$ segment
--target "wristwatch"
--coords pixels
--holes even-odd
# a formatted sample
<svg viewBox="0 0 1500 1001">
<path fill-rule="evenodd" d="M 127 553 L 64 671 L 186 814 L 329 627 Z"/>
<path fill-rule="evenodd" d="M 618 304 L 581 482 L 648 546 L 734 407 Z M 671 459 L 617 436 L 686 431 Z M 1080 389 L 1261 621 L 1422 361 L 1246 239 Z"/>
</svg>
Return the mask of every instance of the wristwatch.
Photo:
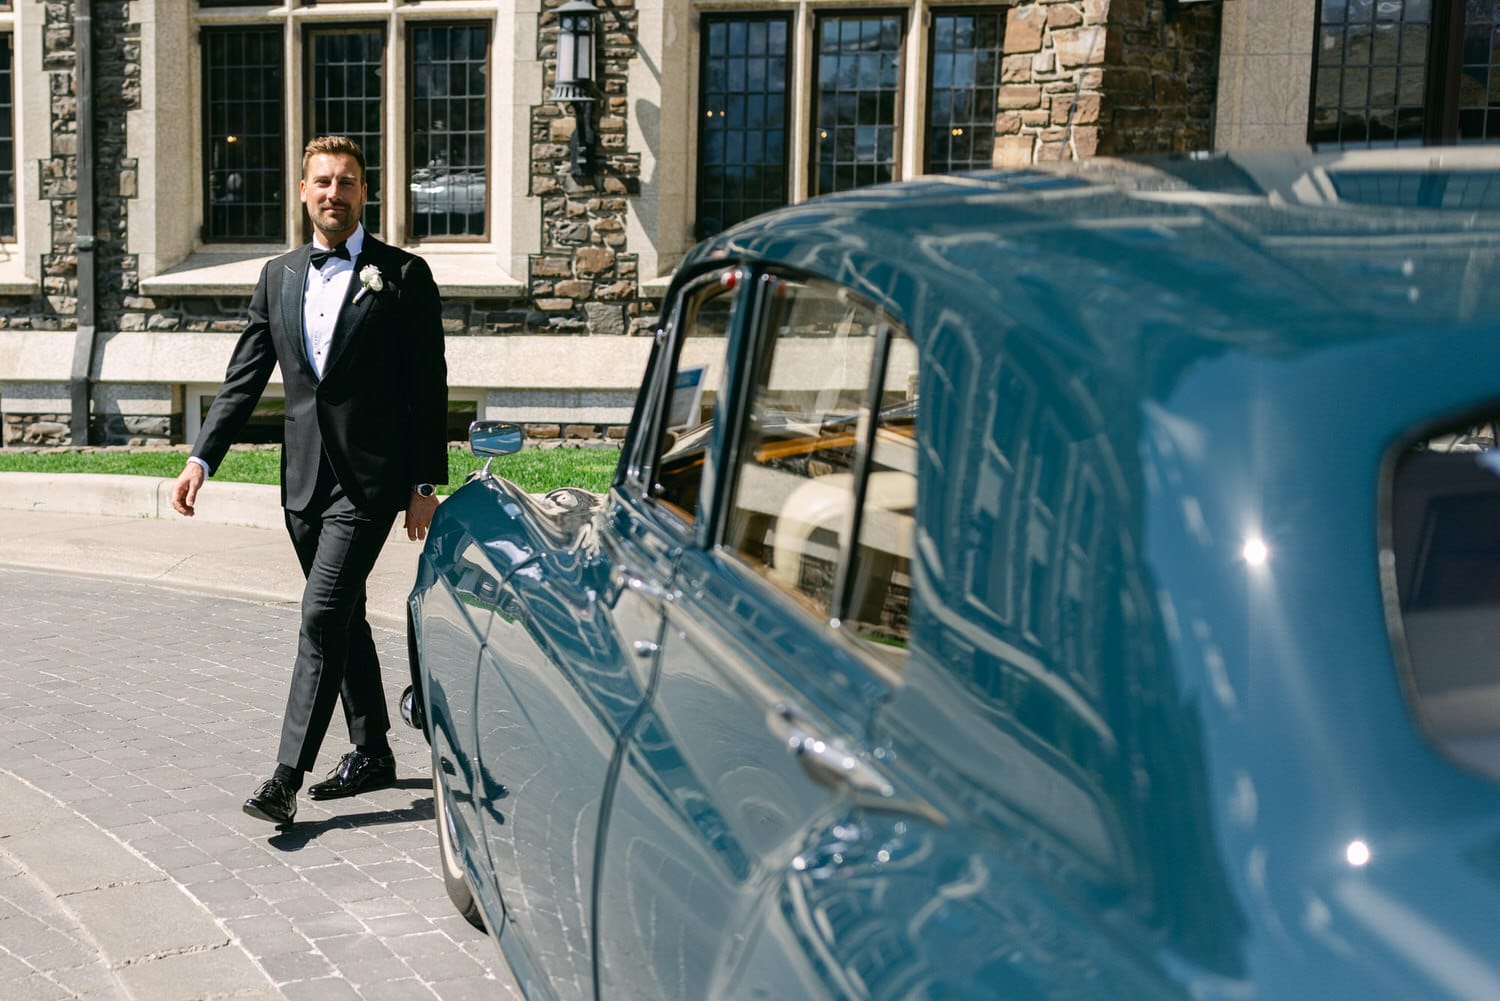
<svg viewBox="0 0 1500 1001">
<path fill-rule="evenodd" d="M 413 486 L 413 491 L 420 496 L 425 498 L 434 496 L 436 493 L 436 487 L 430 483 L 418 483 Z"/>
</svg>

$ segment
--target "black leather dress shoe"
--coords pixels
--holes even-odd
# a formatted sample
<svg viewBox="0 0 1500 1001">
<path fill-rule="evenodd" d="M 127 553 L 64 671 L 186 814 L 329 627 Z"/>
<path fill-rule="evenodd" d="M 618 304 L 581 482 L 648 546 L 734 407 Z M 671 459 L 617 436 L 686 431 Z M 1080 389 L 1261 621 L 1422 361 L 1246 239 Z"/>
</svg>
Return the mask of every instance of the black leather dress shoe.
<svg viewBox="0 0 1500 1001">
<path fill-rule="evenodd" d="M 355 750 L 345 754 L 326 780 L 313 785 L 307 790 L 310 798 L 316 800 L 325 800 L 352 796 L 365 791 L 388 787 L 394 784 L 396 780 L 394 755 L 390 754 L 376 757 Z"/>
<path fill-rule="evenodd" d="M 253 795 L 243 805 L 244 812 L 253 817 L 281 825 L 291 823 L 297 811 L 295 792 L 279 779 L 273 778 L 261 784 Z"/>
</svg>

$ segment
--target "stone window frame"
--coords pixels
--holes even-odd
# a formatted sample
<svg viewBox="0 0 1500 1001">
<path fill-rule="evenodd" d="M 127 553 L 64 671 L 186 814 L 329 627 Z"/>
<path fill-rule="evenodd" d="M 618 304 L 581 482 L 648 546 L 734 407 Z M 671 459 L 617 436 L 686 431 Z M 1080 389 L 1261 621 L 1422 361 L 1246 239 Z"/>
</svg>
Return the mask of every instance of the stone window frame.
<svg viewBox="0 0 1500 1001">
<path fill-rule="evenodd" d="M 696 82 L 689 90 L 686 112 L 688 142 L 683 153 L 684 173 L 689 188 L 686 203 L 690 211 L 697 207 L 699 117 L 702 15 L 779 13 L 791 16 L 791 55 L 790 116 L 787 127 L 788 205 L 811 198 L 812 147 L 815 75 L 816 24 L 820 15 L 902 12 L 904 17 L 901 51 L 900 90 L 894 180 L 908 180 L 924 172 L 932 29 L 929 12 L 967 10 L 1008 11 L 1015 3 L 980 2 L 929 3 L 924 0 L 893 2 L 872 1 L 855 4 L 826 3 L 821 0 L 794 0 L 747 5 L 740 0 L 701 0 L 692 6 L 692 50 L 685 53 L 676 69 Z M 696 228 L 697 219 L 687 220 L 687 231 Z"/>
<path fill-rule="evenodd" d="M 309 56 L 313 35 L 319 29 L 384 28 L 385 92 L 382 96 L 383 134 L 381 146 L 384 181 L 381 201 L 381 232 L 404 245 L 454 242 L 475 242 L 475 237 L 410 237 L 412 226 L 407 187 L 414 137 L 410 128 L 411 94 L 408 84 L 412 56 L 408 42 L 410 25 L 437 26 L 483 25 L 487 30 L 489 51 L 486 104 L 492 92 L 495 61 L 494 11 L 481 11 L 466 3 L 433 9 L 414 9 L 405 4 L 389 5 L 386 11 L 366 14 L 341 7 L 294 6 L 270 8 L 252 19 L 236 15 L 223 24 L 199 16 L 199 28 L 227 29 L 281 27 L 283 36 L 282 64 L 285 81 L 281 110 L 287 197 L 283 210 L 284 230 L 296 243 L 306 236 L 304 211 L 293 190 L 301 172 L 301 137 L 309 128 L 308 115 L 313 67 Z M 244 242 L 204 236 L 205 244 Z M 206 168 L 200 172 L 199 185 L 205 184 Z M 493 136 L 486 136 L 486 146 L 493 146 Z M 204 64 L 200 46 L 199 65 Z"/>
<path fill-rule="evenodd" d="M 44 64 L 45 11 L 40 5 L 0 4 L 0 31 L 10 36 L 12 51 L 12 131 L 14 150 L 15 233 L 0 241 L 0 295 L 33 295 L 42 287 L 42 255 L 52 250 L 52 202 L 47 196 L 48 169 L 57 169 L 62 155 L 72 150 L 60 146 L 64 139 L 53 135 L 51 86 L 53 81 Z"/>
<path fill-rule="evenodd" d="M 282 112 L 288 137 L 301 137 L 307 104 L 305 69 L 308 27 L 378 23 L 386 33 L 383 144 L 387 180 L 381 239 L 421 251 L 447 295 L 523 295 L 529 258 L 541 248 L 540 208 L 529 192 L 528 162 L 532 108 L 544 100 L 542 54 L 538 48 L 538 14 L 498 0 L 456 0 L 418 5 L 398 0 L 362 0 L 356 8 L 346 3 L 216 6 L 199 2 L 159 9 L 155 19 L 141 22 L 141 107 L 129 113 L 126 152 L 141 186 L 130 214 L 127 249 L 138 261 L 141 293 L 147 295 L 248 295 L 264 261 L 305 241 L 307 231 L 293 185 L 301 170 L 301 139 L 286 142 L 284 154 L 288 193 L 283 240 L 240 244 L 205 241 L 203 231 L 203 169 L 200 29 L 211 26 L 274 25 L 283 28 L 288 71 Z M 407 23 L 484 23 L 489 26 L 488 234 L 484 239 L 415 240 L 406 236 L 407 91 L 405 79 Z"/>
</svg>

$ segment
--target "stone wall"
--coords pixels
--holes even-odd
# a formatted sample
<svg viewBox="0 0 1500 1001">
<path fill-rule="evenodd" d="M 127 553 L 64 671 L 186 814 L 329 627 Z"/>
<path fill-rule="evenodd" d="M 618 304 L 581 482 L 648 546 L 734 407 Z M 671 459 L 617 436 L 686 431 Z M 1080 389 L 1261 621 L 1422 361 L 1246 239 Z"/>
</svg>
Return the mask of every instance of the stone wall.
<svg viewBox="0 0 1500 1001">
<path fill-rule="evenodd" d="M 1008 12 L 996 133 L 995 165 L 1011 167 L 1104 154 L 1184 151 L 1211 147 L 1218 60 L 1219 4 L 1199 4 L 1168 8 L 1167 0 L 1032 0 L 1018 4 Z"/>
<path fill-rule="evenodd" d="M 595 101 L 585 106 L 598 139 L 593 176 L 573 177 L 570 147 L 576 128 L 572 107 L 548 101 L 535 107 L 532 117 L 530 168 L 531 194 L 542 201 L 542 251 L 530 257 L 527 282 L 532 302 L 554 332 L 606 334 L 649 333 L 655 328 L 654 305 L 638 300 L 638 258 L 627 250 L 626 223 L 630 195 L 640 190 L 640 156 L 628 151 L 627 131 L 629 108 L 627 85 L 629 62 L 636 58 L 635 35 L 638 16 L 634 0 L 619 0 L 602 11 L 595 35 L 600 41 Z M 545 96 L 550 97 L 554 76 L 559 0 L 546 0 L 540 22 L 539 57 L 546 69 L 544 80 Z"/>
<path fill-rule="evenodd" d="M 1109 27 L 1111 42 L 1104 75 L 1099 153 L 1117 155 L 1166 152 L 1179 153 L 1211 149 L 1214 144 L 1214 117 L 1219 69 L 1221 5 L 1213 2 L 1171 7 L 1163 0 L 1111 0 Z"/>
</svg>

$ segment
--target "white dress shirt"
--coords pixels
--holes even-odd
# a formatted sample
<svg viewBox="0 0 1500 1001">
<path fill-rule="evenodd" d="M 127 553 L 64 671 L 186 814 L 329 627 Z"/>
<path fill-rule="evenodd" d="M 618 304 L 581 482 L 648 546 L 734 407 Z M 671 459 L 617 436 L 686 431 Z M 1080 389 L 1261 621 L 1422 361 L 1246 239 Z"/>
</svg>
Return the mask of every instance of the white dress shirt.
<svg viewBox="0 0 1500 1001">
<path fill-rule="evenodd" d="M 354 263 L 362 250 L 365 232 L 361 223 L 345 243 L 351 260 L 331 257 L 319 269 L 309 265 L 303 303 L 303 331 L 307 356 L 316 375 L 321 379 L 324 374 L 336 322 L 354 272 Z M 331 249 L 323 244 L 320 235 L 315 234 L 313 240 L 314 249 Z"/>
</svg>

